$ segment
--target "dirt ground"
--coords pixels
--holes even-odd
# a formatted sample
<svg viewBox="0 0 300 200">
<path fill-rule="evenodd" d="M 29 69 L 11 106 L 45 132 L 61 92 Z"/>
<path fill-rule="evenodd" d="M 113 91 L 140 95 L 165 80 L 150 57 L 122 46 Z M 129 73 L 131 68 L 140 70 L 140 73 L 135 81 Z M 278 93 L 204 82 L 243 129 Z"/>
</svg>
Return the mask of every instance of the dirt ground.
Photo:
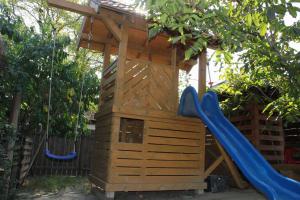
<svg viewBox="0 0 300 200">
<path fill-rule="evenodd" d="M 198 195 L 193 191 L 174 191 L 152 192 L 122 192 L 116 193 L 115 199 L 118 200 L 266 200 L 263 196 L 254 190 L 250 189 L 244 190 L 230 189 L 229 191 L 221 193 L 206 193 Z M 31 199 L 38 200 L 55 200 L 53 199 L 62 200 L 104 200 L 104 194 L 97 194 L 97 196 L 93 193 L 88 193 L 68 187 L 56 193 L 34 192 L 31 193 L 25 192 L 18 193 L 17 199 L 27 200 Z"/>
<path fill-rule="evenodd" d="M 68 200 L 104 200 L 105 198 L 103 192 L 94 192 L 95 190 L 91 188 L 91 184 L 86 177 L 74 177 L 52 176 L 50 177 L 44 176 L 40 177 L 35 177 L 29 178 L 27 182 L 20 188 L 19 188 L 15 199 L 24 200 Z M 241 190 L 235 189 L 231 189 L 227 191 L 220 193 L 205 193 L 198 195 L 193 191 L 171 191 L 149 192 L 118 192 L 114 195 L 116 200 L 266 200 L 263 196 L 253 189 Z"/>
</svg>

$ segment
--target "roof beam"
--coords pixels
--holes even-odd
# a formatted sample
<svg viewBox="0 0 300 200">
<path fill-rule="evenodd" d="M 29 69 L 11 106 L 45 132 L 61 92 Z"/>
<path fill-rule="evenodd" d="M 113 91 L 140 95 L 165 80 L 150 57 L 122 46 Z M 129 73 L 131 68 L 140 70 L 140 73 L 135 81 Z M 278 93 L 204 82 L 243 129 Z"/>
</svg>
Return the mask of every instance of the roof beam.
<svg viewBox="0 0 300 200">
<path fill-rule="evenodd" d="M 112 44 L 113 46 L 117 46 L 117 45 L 116 41 L 115 43 L 110 39 L 99 37 L 96 36 L 95 38 L 94 36 L 91 42 L 94 42 L 103 44 L 107 45 L 105 44 Z M 87 41 L 89 40 L 89 38 L 88 34 L 84 33 L 82 33 L 81 38 L 82 40 Z"/>
<path fill-rule="evenodd" d="M 114 21 L 111 19 L 107 17 L 103 17 L 101 18 L 106 27 L 108 28 L 115 38 L 119 41 L 121 40 L 121 30 L 115 22 L 116 21 Z"/>
<path fill-rule="evenodd" d="M 93 16 L 97 14 L 95 10 L 89 6 L 86 6 L 71 2 L 64 0 L 48 0 L 48 5 L 54 7 L 69 11 L 77 13 L 83 15 L 89 16 L 93 15 Z"/>
<path fill-rule="evenodd" d="M 105 25 L 117 40 L 120 41 L 121 37 L 121 31 L 117 24 L 113 20 L 106 16 L 97 13 L 92 7 L 88 6 L 81 5 L 76 3 L 74 3 L 64 0 L 48 0 L 48 5 L 54 7 L 77 13 L 83 15 L 88 16 L 92 16 L 101 20 L 102 20 Z"/>
</svg>

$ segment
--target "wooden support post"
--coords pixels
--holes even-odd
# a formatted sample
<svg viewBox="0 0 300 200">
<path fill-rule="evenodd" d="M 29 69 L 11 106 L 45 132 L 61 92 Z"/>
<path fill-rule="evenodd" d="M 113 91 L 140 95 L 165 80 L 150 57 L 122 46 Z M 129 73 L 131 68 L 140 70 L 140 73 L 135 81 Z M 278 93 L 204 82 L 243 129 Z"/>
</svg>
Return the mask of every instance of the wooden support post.
<svg viewBox="0 0 300 200">
<path fill-rule="evenodd" d="M 178 82 L 179 76 L 178 78 L 179 70 L 177 66 L 177 49 L 175 46 L 173 49 L 172 47 L 171 60 L 171 65 L 173 69 L 174 76 L 173 85 L 174 89 L 173 87 L 173 95 L 174 93 L 173 100 L 174 100 L 173 105 L 174 106 L 173 110 L 176 112 L 178 104 Z"/>
<path fill-rule="evenodd" d="M 254 145 L 254 146 L 259 148 L 260 144 L 259 139 L 260 136 L 259 131 L 259 110 L 257 105 L 254 101 L 251 106 L 251 112 L 250 112 L 252 116 L 250 117 L 252 117 L 251 122 L 252 137 L 252 141 Z"/>
<path fill-rule="evenodd" d="M 199 56 L 199 62 L 198 79 L 198 94 L 200 100 L 206 91 L 206 75 L 207 57 L 207 50 L 205 49 L 203 49 Z"/>
<path fill-rule="evenodd" d="M 108 44 L 105 44 L 103 56 L 103 63 L 102 72 L 102 76 L 103 78 L 103 73 L 107 67 L 108 67 L 110 63 L 111 47 L 111 43 L 106 43 Z M 101 94 L 103 90 L 102 89 L 102 84 L 100 84 L 99 96 L 99 100 L 98 109 L 100 112 L 100 106 L 102 105 L 102 101 Z"/>
<path fill-rule="evenodd" d="M 224 160 L 224 157 L 221 155 L 218 159 L 213 162 L 214 163 L 210 165 L 205 171 L 204 175 L 204 179 L 208 177 Z"/>
<path fill-rule="evenodd" d="M 110 50 L 111 52 L 111 43 L 107 43 L 105 46 L 104 51 L 103 66 L 103 71 L 108 67 L 110 63 L 110 58 L 111 54 Z"/>
<path fill-rule="evenodd" d="M 204 94 L 206 90 L 206 74 L 207 56 L 206 49 L 202 49 L 204 50 L 200 53 L 198 61 L 199 62 L 198 67 L 199 67 L 198 72 L 198 96 L 199 100 L 201 99 Z M 205 152 L 205 128 L 204 124 L 202 125 L 203 127 L 204 134 L 203 138 L 204 140 L 203 147 L 203 152 Z M 196 194 L 200 194 L 204 191 L 197 191 L 196 189 Z M 203 162 L 205 162 L 205 153 L 203 155 Z M 204 168 L 203 167 L 204 177 L 206 173 L 206 172 Z"/>
<path fill-rule="evenodd" d="M 218 147 L 230 171 L 232 175 L 234 180 L 236 183 L 238 187 L 238 188 L 243 189 L 247 187 L 248 185 L 243 179 L 241 175 L 237 169 L 233 162 L 227 154 L 223 148 L 219 143 L 220 142 L 216 141 Z"/>
<path fill-rule="evenodd" d="M 215 168 L 221 164 L 223 160 L 225 161 L 237 185 L 240 189 L 247 187 L 247 183 L 243 181 L 243 180 L 239 172 L 232 161 L 223 148 L 216 140 L 218 148 L 221 152 L 221 156 L 205 171 L 204 176 L 205 177 L 206 177 L 211 173 L 212 173 Z M 200 100 L 206 91 L 206 76 L 207 56 L 207 50 L 203 49 L 199 56 L 199 61 L 198 82 L 198 94 Z"/>
<path fill-rule="evenodd" d="M 119 110 L 121 105 L 120 104 L 123 94 L 122 95 L 123 89 L 123 84 L 125 72 L 126 59 L 127 55 L 128 35 L 128 25 L 129 24 L 125 23 L 122 25 L 121 32 L 121 40 L 119 44 L 118 60 L 117 67 L 118 70 L 117 71 L 115 93 L 114 91 L 115 96 L 114 99 L 114 103 L 113 110 L 117 109 L 118 110 Z"/>
<path fill-rule="evenodd" d="M 121 34 L 122 34 L 120 29 L 116 23 L 115 22 L 115 21 L 110 18 L 106 17 L 103 17 L 101 18 L 103 22 L 105 25 L 117 40 L 117 41 L 121 41 L 122 37 L 121 39 Z"/>
</svg>

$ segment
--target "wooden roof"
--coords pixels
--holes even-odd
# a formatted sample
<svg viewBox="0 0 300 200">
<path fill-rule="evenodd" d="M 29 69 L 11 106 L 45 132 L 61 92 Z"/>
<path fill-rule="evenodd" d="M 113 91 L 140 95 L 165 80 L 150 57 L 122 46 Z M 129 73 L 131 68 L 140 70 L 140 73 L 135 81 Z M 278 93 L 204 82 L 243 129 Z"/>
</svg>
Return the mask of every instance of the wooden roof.
<svg viewBox="0 0 300 200">
<path fill-rule="evenodd" d="M 113 30 L 109 30 L 107 23 L 115 23 L 119 28 L 121 23 L 128 23 L 129 27 L 128 34 L 128 49 L 127 53 L 129 58 L 142 58 L 149 59 L 149 55 L 151 55 L 151 60 L 164 64 L 170 64 L 171 60 L 171 51 L 172 45 L 169 41 L 169 36 L 165 34 L 160 34 L 149 42 L 148 33 L 148 23 L 145 18 L 145 16 L 135 11 L 133 7 L 113 1 L 105 0 L 96 0 L 90 2 L 90 6 L 98 10 L 95 6 L 100 5 L 99 14 L 103 16 L 102 18 L 97 18 L 91 19 L 91 17 L 85 17 L 82 26 L 81 34 L 78 43 L 78 47 L 87 48 L 98 51 L 103 52 L 106 44 L 111 43 L 111 54 L 118 54 L 118 35 L 112 35 Z M 177 61 L 182 69 L 189 70 L 195 62 L 184 62 L 184 52 L 178 48 L 177 53 Z M 110 22 L 107 21 L 108 18 Z"/>
<path fill-rule="evenodd" d="M 172 45 L 169 41 L 169 36 L 165 34 L 160 34 L 149 42 L 148 33 L 148 23 L 145 16 L 135 11 L 133 7 L 111 0 L 90 0 L 89 6 L 86 6 L 74 3 L 64 0 L 48 0 L 48 5 L 78 13 L 85 16 L 82 26 L 78 43 L 78 47 L 87 48 L 98 51 L 103 52 L 106 44 L 111 44 L 111 54 L 117 54 L 118 50 L 118 44 L 121 38 L 121 24 L 126 23 L 128 24 L 128 47 L 127 56 L 137 58 L 149 58 L 149 54 L 151 60 L 155 60 L 165 64 L 169 64 L 171 57 L 171 49 Z M 182 69 L 189 70 L 195 62 L 191 61 L 188 62 L 184 61 L 184 49 L 181 47 L 177 47 L 177 61 Z"/>
<path fill-rule="evenodd" d="M 131 5 L 124 4 L 116 1 L 114 0 L 91 0 L 90 3 L 92 3 L 100 5 L 101 7 L 111 9 L 116 11 L 119 12 L 130 14 L 140 15 L 140 13 L 136 12 L 134 7 Z"/>
</svg>

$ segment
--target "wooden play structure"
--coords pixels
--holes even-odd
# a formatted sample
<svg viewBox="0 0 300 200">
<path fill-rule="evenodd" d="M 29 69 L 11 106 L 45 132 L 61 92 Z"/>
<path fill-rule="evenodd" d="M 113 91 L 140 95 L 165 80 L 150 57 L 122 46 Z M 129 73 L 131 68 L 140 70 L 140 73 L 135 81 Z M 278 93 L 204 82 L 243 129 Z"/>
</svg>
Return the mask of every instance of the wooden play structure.
<svg viewBox="0 0 300 200">
<path fill-rule="evenodd" d="M 48 5 L 85 15 L 79 40 L 78 47 L 86 48 L 103 53 L 104 56 L 99 106 L 99 111 L 96 115 L 96 121 L 95 144 L 92 155 L 92 165 L 90 180 L 98 187 L 106 191 L 107 197 L 113 197 L 115 191 L 181 190 L 192 190 L 203 191 L 206 187 L 204 180 L 221 161 L 226 160 L 237 181 L 241 179 L 238 173 L 230 159 L 221 147 L 222 155 L 206 172 L 204 167 L 205 147 L 205 128 L 203 123 L 198 119 L 177 116 L 178 98 L 178 78 L 179 70 L 188 71 L 195 64 L 194 60 L 184 61 L 184 49 L 171 45 L 168 41 L 168 35 L 161 34 L 150 41 L 148 37 L 148 24 L 144 16 L 135 12 L 131 7 L 112 1 L 104 0 L 91 2 L 89 6 L 81 5 L 62 0 L 48 0 Z M 199 56 L 199 97 L 206 91 L 206 49 Z M 217 41 L 211 41 L 210 47 L 216 45 Z"/>
</svg>

